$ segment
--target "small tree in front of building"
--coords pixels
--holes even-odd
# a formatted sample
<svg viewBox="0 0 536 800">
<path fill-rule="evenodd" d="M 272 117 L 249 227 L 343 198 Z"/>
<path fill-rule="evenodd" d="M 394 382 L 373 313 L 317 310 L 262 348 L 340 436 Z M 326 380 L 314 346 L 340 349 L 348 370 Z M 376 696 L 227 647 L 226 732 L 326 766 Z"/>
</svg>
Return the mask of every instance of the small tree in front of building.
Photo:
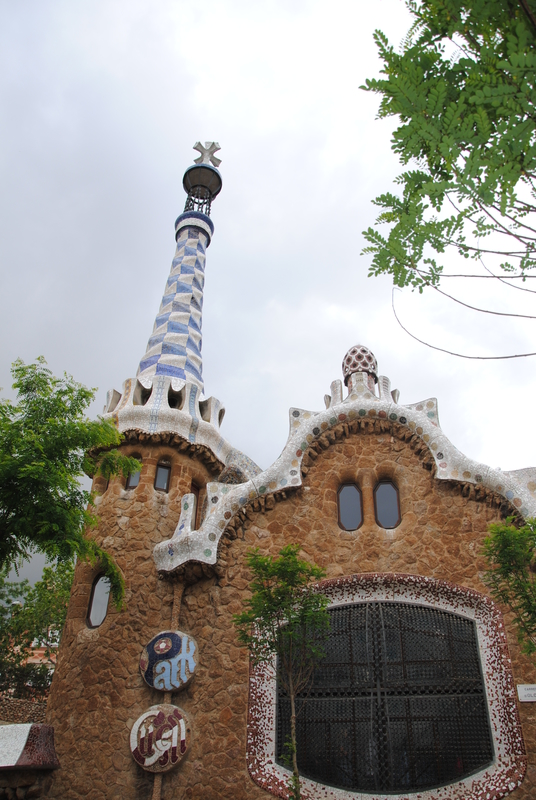
<svg viewBox="0 0 536 800">
<path fill-rule="evenodd" d="M 324 647 L 329 628 L 328 597 L 314 591 L 313 582 L 325 576 L 325 570 L 298 557 L 299 545 L 286 545 L 277 556 L 263 555 L 256 549 L 248 553 L 247 562 L 254 576 L 250 586 L 252 597 L 244 601 L 245 609 L 242 613 L 234 615 L 234 622 L 237 629 L 240 643 L 248 648 L 254 665 L 274 664 L 277 680 L 289 699 L 291 708 L 290 737 L 286 744 L 287 762 L 292 768 L 289 799 L 298 800 L 301 796 L 298 766 L 296 731 L 296 698 L 305 692 L 310 684 L 315 666 L 324 657 Z"/>
<path fill-rule="evenodd" d="M 74 571 L 74 561 L 67 561 L 44 567 L 41 579 L 31 586 L 27 580 L 15 582 L 9 580 L 6 569 L 0 569 L 0 693 L 12 697 L 39 700 L 46 699 L 54 670 L 56 654 L 66 617 Z M 34 660 L 37 653 L 40 659 Z"/>
<path fill-rule="evenodd" d="M 489 525 L 489 534 L 484 543 L 484 554 L 488 562 L 488 569 L 484 574 L 484 581 L 489 587 L 494 598 L 508 607 L 514 614 L 514 621 L 522 651 L 531 656 L 536 652 L 536 519 L 528 519 L 521 527 L 516 527 L 512 516 L 503 523 Z"/>
<path fill-rule="evenodd" d="M 124 582 L 121 572 L 109 554 L 90 537 L 89 532 L 98 522 L 93 508 L 94 494 L 81 487 L 80 480 L 84 477 L 99 474 L 106 478 L 120 474 L 126 475 L 140 469 L 140 462 L 117 449 L 123 438 L 112 421 L 103 419 L 91 420 L 84 415 L 96 392 L 80 384 L 67 374 L 60 378 L 54 377 L 40 356 L 33 364 L 25 364 L 19 359 L 12 364 L 13 388 L 19 393 L 16 402 L 0 398 L 0 568 L 8 571 L 37 552 L 43 553 L 51 563 L 63 563 L 76 559 L 100 563 L 102 570 L 109 580 L 113 599 L 119 607 L 124 597 Z"/>
</svg>

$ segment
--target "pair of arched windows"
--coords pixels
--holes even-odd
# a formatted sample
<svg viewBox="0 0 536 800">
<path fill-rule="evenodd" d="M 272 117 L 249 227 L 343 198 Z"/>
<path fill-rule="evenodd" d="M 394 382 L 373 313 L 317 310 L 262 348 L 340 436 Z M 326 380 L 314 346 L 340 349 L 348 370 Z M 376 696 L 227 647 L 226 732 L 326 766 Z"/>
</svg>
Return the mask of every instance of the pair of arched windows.
<svg viewBox="0 0 536 800">
<path fill-rule="evenodd" d="M 157 465 L 155 476 L 154 488 L 160 491 L 169 492 L 171 469 L 170 463 L 162 462 Z M 128 490 L 134 489 L 138 486 L 141 472 L 139 470 L 129 474 L 126 480 L 125 488 Z M 134 457 L 141 461 L 139 456 L 135 455 Z"/>
<path fill-rule="evenodd" d="M 376 522 L 380 527 L 389 529 L 397 527 L 401 520 L 398 490 L 394 483 L 390 481 L 381 481 L 376 484 L 373 494 L 375 518 Z M 340 486 L 338 493 L 338 516 L 339 526 L 345 531 L 355 531 L 363 524 L 363 513 L 362 494 L 360 489 L 355 483 L 348 483 Z"/>
<path fill-rule="evenodd" d="M 168 492 L 170 484 L 171 468 L 169 464 L 162 462 L 157 465 L 154 484 L 154 488 L 160 491 Z M 199 502 L 201 486 L 193 480 L 191 486 L 190 492 L 194 494 L 196 502 L 196 522 L 199 522 L 201 510 L 199 506 Z M 127 476 L 125 487 L 128 491 L 138 486 L 141 472 L 137 471 Z M 140 460 L 139 456 L 135 456 Z"/>
</svg>

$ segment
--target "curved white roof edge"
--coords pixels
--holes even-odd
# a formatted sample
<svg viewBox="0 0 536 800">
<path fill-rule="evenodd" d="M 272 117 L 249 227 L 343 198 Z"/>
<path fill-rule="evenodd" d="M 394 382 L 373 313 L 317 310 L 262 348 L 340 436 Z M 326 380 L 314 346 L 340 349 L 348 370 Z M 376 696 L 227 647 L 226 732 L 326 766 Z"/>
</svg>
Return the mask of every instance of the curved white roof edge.
<svg viewBox="0 0 536 800">
<path fill-rule="evenodd" d="M 196 383 L 177 379 L 163 374 L 148 380 L 128 379 L 124 382 L 122 394 L 115 390 L 109 391 L 102 418 L 114 420 L 120 432 L 135 430 L 149 434 L 169 433 L 176 434 L 191 444 L 204 446 L 210 450 L 216 458 L 226 466 L 236 465 L 245 477 L 252 477 L 260 473 L 261 469 L 250 459 L 231 445 L 220 433 L 219 429 L 225 410 L 220 401 L 213 397 L 205 399 Z"/>
<path fill-rule="evenodd" d="M 435 460 L 437 480 L 453 480 L 481 485 L 501 495 L 513 505 L 524 518 L 536 516 L 536 467 L 507 472 L 492 468 L 466 457 L 453 445 L 440 428 L 436 398 L 405 406 L 397 403 L 398 391 L 391 392 L 389 379 L 383 376 L 378 379 L 379 398 L 368 387 L 368 376 L 363 373 L 353 376 L 348 397 L 343 400 L 341 380 L 332 383 L 332 397 L 326 396 L 327 410 L 316 412 L 290 408 L 290 432 L 288 440 L 280 456 L 269 468 L 242 484 L 235 485 L 213 482 L 207 485 L 208 511 L 199 530 L 193 530 L 195 505 L 194 495 L 185 495 L 181 500 L 181 515 L 172 539 L 155 545 L 153 555 L 157 569 L 162 572 L 171 572 L 190 561 L 212 565 L 216 564 L 219 540 L 232 518 L 246 505 L 255 499 L 300 486 L 302 482 L 301 467 L 304 454 L 310 445 L 335 426 L 360 418 L 381 419 L 399 423 L 423 440 Z"/>
</svg>

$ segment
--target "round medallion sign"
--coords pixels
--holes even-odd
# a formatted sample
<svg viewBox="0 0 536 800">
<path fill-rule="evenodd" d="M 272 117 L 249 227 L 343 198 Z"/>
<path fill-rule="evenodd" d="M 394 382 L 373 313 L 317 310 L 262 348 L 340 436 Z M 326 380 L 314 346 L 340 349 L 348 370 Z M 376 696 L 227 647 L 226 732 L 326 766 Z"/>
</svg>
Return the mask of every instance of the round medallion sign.
<svg viewBox="0 0 536 800">
<path fill-rule="evenodd" d="M 156 635 L 143 650 L 140 659 L 140 671 L 146 682 L 150 687 L 166 692 L 179 690 L 187 685 L 193 676 L 197 665 L 197 646 L 195 640 L 190 636 L 179 631 L 163 631 Z"/>
<path fill-rule="evenodd" d="M 191 730 L 188 718 L 183 710 L 170 704 L 160 704 L 149 708 L 134 724 L 130 736 L 130 746 L 133 757 L 140 766 L 147 771 L 154 772 L 165 772 L 173 768 L 180 762 L 187 752 L 190 744 Z"/>
</svg>

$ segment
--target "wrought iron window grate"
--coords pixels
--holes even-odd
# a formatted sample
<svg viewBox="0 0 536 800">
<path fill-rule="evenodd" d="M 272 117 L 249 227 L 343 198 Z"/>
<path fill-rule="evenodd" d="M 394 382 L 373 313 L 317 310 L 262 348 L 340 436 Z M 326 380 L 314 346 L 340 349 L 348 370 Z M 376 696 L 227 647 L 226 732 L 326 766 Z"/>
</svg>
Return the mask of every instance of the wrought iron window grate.
<svg viewBox="0 0 536 800">
<path fill-rule="evenodd" d="M 303 776 L 328 785 L 357 791 L 390 793 L 420 791 L 457 781 L 489 765 L 493 760 L 493 747 L 474 622 L 457 615 L 432 608 L 403 603 L 371 602 L 330 609 L 331 627 L 325 658 L 315 670 L 310 690 L 297 698 L 297 746 L 299 771 Z M 276 755 L 278 763 L 282 763 L 284 743 L 290 734 L 290 700 L 278 688 Z"/>
</svg>

